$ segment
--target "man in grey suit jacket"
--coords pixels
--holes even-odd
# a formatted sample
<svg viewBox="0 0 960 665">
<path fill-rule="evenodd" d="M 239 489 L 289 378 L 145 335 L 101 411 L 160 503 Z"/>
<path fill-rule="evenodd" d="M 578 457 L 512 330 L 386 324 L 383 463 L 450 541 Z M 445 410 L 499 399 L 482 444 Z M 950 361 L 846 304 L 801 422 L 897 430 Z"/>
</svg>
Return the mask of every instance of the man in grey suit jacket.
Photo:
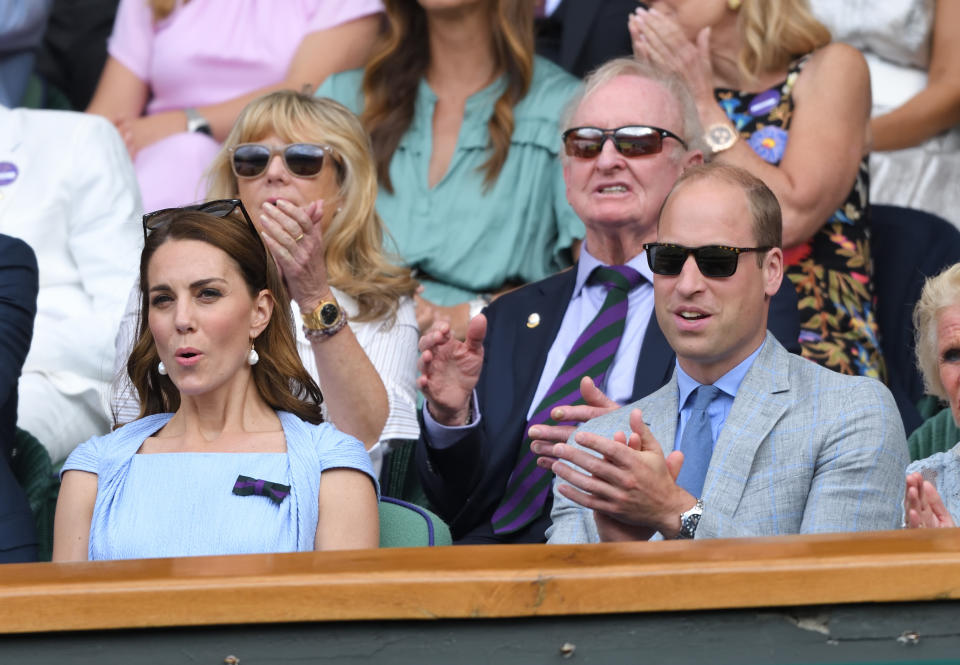
<svg viewBox="0 0 960 665">
<path fill-rule="evenodd" d="M 908 453 L 902 424 L 891 393 L 877 380 L 838 374 L 786 352 L 766 330 L 768 303 L 782 281 L 781 216 L 775 197 L 762 182 L 738 167 L 716 163 L 689 169 L 678 181 L 661 210 L 657 242 L 646 246 L 654 277 L 655 311 L 659 325 L 678 358 L 672 381 L 644 399 L 592 420 L 578 429 L 567 444 L 533 443 L 541 465 L 552 469 L 560 480 L 555 485 L 549 543 L 571 543 L 647 539 L 657 534 L 665 538 L 724 537 L 889 529 L 899 526 Z M 698 392 L 712 396 L 699 403 Z"/>
</svg>

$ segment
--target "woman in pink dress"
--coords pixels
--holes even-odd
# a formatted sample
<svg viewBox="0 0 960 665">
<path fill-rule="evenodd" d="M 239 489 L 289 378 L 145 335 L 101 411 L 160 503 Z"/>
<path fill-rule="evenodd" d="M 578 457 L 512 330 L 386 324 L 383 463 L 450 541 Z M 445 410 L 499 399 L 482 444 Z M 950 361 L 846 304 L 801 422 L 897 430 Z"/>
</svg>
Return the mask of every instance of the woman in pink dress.
<svg viewBox="0 0 960 665">
<path fill-rule="evenodd" d="M 331 73 L 363 65 L 380 25 L 381 0 L 283 0 L 121 0 L 108 50 L 110 54 L 88 112 L 104 115 L 118 126 L 134 161 L 146 210 L 184 205 L 204 198 L 202 176 L 243 107 L 254 98 L 277 89 L 314 88 Z"/>
</svg>

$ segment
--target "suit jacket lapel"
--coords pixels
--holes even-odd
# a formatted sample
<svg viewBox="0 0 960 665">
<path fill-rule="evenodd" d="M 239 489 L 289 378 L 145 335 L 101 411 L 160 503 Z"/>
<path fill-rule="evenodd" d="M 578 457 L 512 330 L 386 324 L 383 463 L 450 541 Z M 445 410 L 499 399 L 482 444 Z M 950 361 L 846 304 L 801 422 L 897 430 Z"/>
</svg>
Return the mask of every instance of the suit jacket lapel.
<svg viewBox="0 0 960 665">
<path fill-rule="evenodd" d="M 659 443 L 665 456 L 673 451 L 678 419 L 678 387 L 675 373 L 664 386 L 644 401 L 643 419 Z"/>
<path fill-rule="evenodd" d="M 518 384 L 517 394 L 519 402 L 523 408 L 523 419 L 526 423 L 526 414 L 541 377 L 547 354 L 558 333 L 576 281 L 577 270 L 575 265 L 560 275 L 564 278 L 535 284 L 528 301 L 520 304 L 529 312 L 520 311 L 515 321 L 511 321 L 509 325 L 519 325 L 523 328 L 517 333 L 513 355 L 517 365 L 508 369 L 512 375 L 512 380 Z M 540 318 L 540 324 L 531 328 L 526 325 L 528 317 L 536 313 Z"/>
<path fill-rule="evenodd" d="M 757 450 L 789 406 L 789 356 L 771 333 L 767 332 L 765 346 L 740 385 L 731 410 L 715 446 L 704 484 L 704 501 L 725 518 L 731 518 L 739 505 Z"/>
</svg>

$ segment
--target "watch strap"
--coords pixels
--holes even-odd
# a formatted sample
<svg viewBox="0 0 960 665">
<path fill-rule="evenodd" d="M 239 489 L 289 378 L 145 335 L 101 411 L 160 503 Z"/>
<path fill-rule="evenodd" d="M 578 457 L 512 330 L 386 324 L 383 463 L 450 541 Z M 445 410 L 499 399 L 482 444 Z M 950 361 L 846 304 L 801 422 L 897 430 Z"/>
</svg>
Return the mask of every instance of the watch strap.
<svg viewBox="0 0 960 665">
<path fill-rule="evenodd" d="M 691 508 L 680 515 L 681 527 L 676 539 L 693 539 L 703 512 L 704 505 L 702 499 L 698 498 L 696 504 Z"/>
<path fill-rule="evenodd" d="M 194 108 L 188 107 L 183 110 L 187 119 L 187 132 L 202 133 L 212 136 L 212 131 L 208 120 L 203 116 Z"/>
</svg>

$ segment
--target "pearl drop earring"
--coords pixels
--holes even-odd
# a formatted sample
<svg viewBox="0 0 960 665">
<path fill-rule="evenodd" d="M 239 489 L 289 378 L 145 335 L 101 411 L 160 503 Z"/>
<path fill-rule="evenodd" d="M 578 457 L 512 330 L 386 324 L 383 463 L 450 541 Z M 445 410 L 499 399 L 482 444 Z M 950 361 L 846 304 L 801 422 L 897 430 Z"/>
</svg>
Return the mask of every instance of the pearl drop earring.
<svg viewBox="0 0 960 665">
<path fill-rule="evenodd" d="M 259 361 L 259 356 L 258 352 L 254 348 L 253 342 L 251 342 L 251 347 L 248 353 L 247 358 L 247 363 L 251 366 L 256 365 Z"/>
<path fill-rule="evenodd" d="M 164 376 L 167 375 L 167 369 L 165 365 L 161 360 L 158 364 L 157 369 L 159 374 Z"/>
</svg>

